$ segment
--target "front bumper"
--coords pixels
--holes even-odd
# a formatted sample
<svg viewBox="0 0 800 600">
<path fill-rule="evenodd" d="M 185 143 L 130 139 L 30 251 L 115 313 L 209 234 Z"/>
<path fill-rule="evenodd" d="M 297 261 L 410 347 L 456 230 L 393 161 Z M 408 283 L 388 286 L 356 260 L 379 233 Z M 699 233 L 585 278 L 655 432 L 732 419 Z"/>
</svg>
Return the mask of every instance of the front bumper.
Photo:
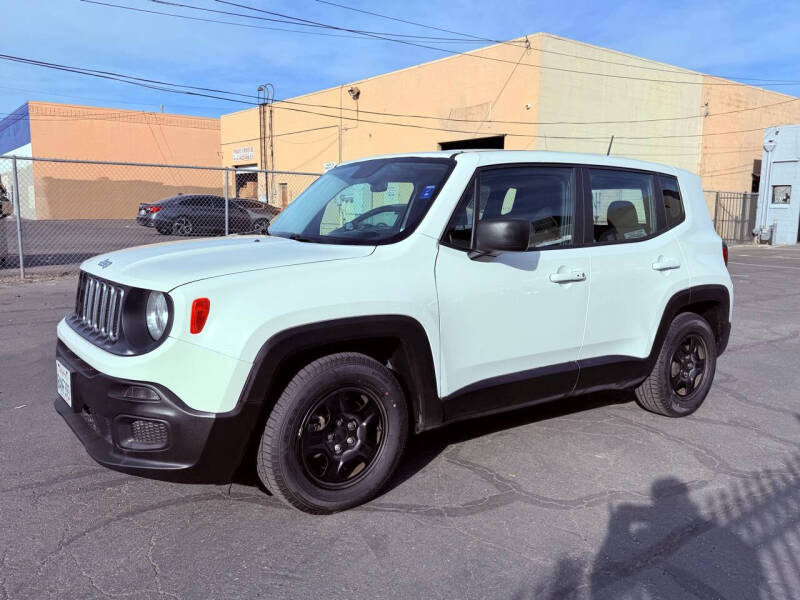
<svg viewBox="0 0 800 600">
<path fill-rule="evenodd" d="M 256 405 L 244 401 L 235 411 L 219 414 L 193 410 L 163 385 L 115 378 L 97 371 L 72 352 L 59 339 L 56 358 L 71 371 L 72 407 L 60 398 L 55 399 L 55 407 L 84 445 L 90 456 L 100 464 L 119 471 L 152 478 L 189 482 L 222 483 L 230 481 L 241 461 L 258 415 Z M 126 396 L 126 392 L 133 385 L 153 391 L 158 399 L 138 400 Z"/>
</svg>

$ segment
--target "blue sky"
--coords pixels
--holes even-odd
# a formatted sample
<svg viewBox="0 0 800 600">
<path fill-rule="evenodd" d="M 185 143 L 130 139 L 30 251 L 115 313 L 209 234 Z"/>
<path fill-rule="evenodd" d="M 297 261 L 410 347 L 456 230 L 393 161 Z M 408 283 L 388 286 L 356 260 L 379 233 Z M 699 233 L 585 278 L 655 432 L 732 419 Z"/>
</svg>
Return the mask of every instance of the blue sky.
<svg viewBox="0 0 800 600">
<path fill-rule="evenodd" d="M 446 56 L 439 52 L 384 41 L 321 36 L 183 20 L 159 15 L 138 13 L 72 0 L 6 0 L 3 4 L 3 29 L 0 53 L 254 95 L 259 83 L 273 82 L 277 98 L 285 98 Z M 556 2 L 533 2 L 529 0 L 393 1 L 335 0 L 348 5 L 492 39 L 506 39 L 543 31 L 708 73 L 741 78 L 800 80 L 800 3 L 796 0 L 769 2 L 728 1 L 618 1 L 560 0 Z M 0 61 L 0 118 L 29 99 L 158 111 L 163 103 L 167 112 L 215 116 L 246 107 L 233 103 L 165 93 L 107 81 Z M 344 27 L 413 35 L 450 35 L 361 14 L 309 0 L 231 0 L 239 3 Z M 137 8 L 295 30 L 305 28 L 193 11 L 146 0 L 102 0 Z M 170 0 L 195 6 L 246 13 L 243 9 L 209 0 Z M 763 86 L 800 96 L 800 86 Z M 444 48 L 466 50 L 487 44 L 441 44 Z"/>
</svg>

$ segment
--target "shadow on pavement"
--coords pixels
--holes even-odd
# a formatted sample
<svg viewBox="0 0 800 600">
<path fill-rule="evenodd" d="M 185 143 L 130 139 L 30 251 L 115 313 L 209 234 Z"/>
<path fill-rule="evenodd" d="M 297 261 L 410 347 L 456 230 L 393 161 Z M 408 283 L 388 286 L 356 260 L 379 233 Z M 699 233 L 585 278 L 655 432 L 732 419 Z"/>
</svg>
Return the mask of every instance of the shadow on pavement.
<svg viewBox="0 0 800 600">
<path fill-rule="evenodd" d="M 508 412 L 453 424 L 440 429 L 417 435 L 411 435 L 396 471 L 381 491 L 378 498 L 414 476 L 437 457 L 450 445 L 463 442 L 496 432 L 524 425 L 590 410 L 604 406 L 632 402 L 635 397 L 632 392 L 622 391 L 609 391 L 579 396 L 566 400 L 558 400 Z M 258 439 L 255 439 L 234 479 L 235 483 L 259 488 L 264 492 L 269 493 L 258 478 L 255 465 L 255 455 Z"/>
<path fill-rule="evenodd" d="M 544 598 L 548 600 L 581 598 L 590 599 L 646 600 L 660 598 L 746 598 L 751 599 L 794 598 L 800 582 L 800 455 L 791 455 L 782 470 L 758 472 L 706 497 L 703 506 L 694 502 L 685 483 L 673 477 L 661 477 L 652 484 L 649 502 L 609 506 L 608 533 L 595 556 L 579 558 L 565 557 L 560 560 L 551 579 L 537 590 L 519 590 L 513 599 Z"/>
</svg>

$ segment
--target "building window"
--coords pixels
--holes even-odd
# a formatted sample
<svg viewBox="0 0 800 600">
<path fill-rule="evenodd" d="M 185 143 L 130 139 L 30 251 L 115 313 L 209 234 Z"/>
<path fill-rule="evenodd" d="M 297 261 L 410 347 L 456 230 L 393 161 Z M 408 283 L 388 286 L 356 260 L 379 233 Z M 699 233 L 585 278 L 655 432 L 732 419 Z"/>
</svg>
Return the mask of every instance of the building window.
<svg viewBox="0 0 800 600">
<path fill-rule="evenodd" d="M 778 204 L 785 205 L 790 203 L 791 187 L 790 185 L 780 185 L 776 186 L 773 186 L 772 204 Z"/>
</svg>

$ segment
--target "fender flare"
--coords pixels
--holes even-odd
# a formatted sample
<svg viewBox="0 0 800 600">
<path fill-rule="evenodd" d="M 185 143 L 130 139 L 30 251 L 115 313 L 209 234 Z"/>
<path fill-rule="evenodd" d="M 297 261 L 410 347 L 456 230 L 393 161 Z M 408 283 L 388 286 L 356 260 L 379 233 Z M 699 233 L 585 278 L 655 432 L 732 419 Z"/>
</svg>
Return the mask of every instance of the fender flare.
<svg viewBox="0 0 800 600">
<path fill-rule="evenodd" d="M 358 351 L 371 341 L 393 340 L 394 344 L 385 348 L 390 367 L 397 375 L 407 394 L 416 432 L 438 426 L 442 421 L 442 406 L 438 396 L 436 376 L 429 337 L 420 322 L 410 316 L 389 314 L 336 319 L 306 324 L 280 331 L 269 338 L 259 349 L 236 406 L 260 412 L 272 405 L 282 390 L 282 382 L 288 382 L 286 368 L 293 369 L 292 359 L 305 355 L 315 358 L 321 355 L 348 350 Z"/>
</svg>

